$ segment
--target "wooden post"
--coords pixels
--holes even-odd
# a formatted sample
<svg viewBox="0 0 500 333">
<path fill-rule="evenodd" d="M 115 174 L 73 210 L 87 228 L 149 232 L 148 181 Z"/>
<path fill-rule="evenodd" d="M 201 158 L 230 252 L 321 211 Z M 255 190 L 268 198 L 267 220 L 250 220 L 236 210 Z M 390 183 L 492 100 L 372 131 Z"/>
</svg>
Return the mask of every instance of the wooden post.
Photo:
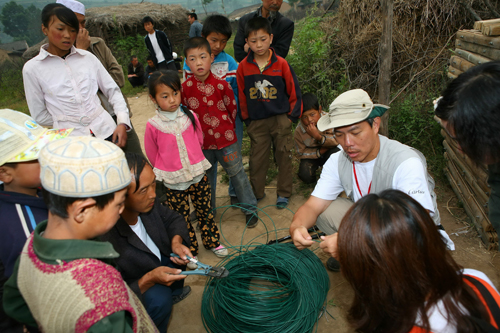
<svg viewBox="0 0 500 333">
<path fill-rule="evenodd" d="M 381 39 L 379 61 L 380 66 L 378 83 L 379 95 L 379 103 L 382 104 L 388 105 L 390 101 L 391 81 L 392 50 L 392 34 L 393 12 L 393 0 L 380 0 L 381 6 L 382 28 L 383 26 Z M 388 112 L 386 112 L 382 118 L 380 133 L 383 135 L 388 136 Z"/>
</svg>

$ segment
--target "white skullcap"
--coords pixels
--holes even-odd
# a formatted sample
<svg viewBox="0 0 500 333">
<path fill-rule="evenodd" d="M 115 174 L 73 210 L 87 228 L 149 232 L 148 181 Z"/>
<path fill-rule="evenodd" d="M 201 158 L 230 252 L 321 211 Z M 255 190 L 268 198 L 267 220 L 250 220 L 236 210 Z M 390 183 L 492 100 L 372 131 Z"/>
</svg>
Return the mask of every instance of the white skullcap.
<svg viewBox="0 0 500 333">
<path fill-rule="evenodd" d="M 85 15 L 85 8 L 84 4 L 78 1 L 74 0 L 58 0 L 55 2 L 63 5 L 70 9 L 74 12 L 83 15 Z"/>
</svg>

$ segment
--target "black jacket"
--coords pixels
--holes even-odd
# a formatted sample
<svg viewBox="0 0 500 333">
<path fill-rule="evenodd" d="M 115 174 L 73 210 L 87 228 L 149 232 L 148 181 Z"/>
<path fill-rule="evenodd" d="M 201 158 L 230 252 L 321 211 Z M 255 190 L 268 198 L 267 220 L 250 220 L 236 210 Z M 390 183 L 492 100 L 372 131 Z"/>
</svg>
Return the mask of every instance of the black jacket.
<svg viewBox="0 0 500 333">
<path fill-rule="evenodd" d="M 144 76 L 144 68 L 143 66 L 139 61 L 137 65 L 134 72 L 134 68 L 131 62 L 128 65 L 128 75 L 135 74 L 140 78 Z"/>
<path fill-rule="evenodd" d="M 139 238 L 122 217 L 120 218 L 114 227 L 99 239 L 110 242 L 114 248 L 121 256 L 115 260 L 117 268 L 120 272 L 124 280 L 142 301 L 142 295 L 138 285 L 138 280 L 148 272 L 160 266 L 160 261 Z M 158 199 L 156 199 L 153 209 L 147 213 L 139 215 L 148 234 L 159 249 L 162 255 L 169 257 L 171 252 L 171 240 L 176 235 L 180 235 L 185 242 L 189 247 L 190 242 L 186 223 L 183 217 L 176 212 L 162 205 Z"/>
<path fill-rule="evenodd" d="M 170 42 L 167 36 L 163 31 L 155 30 L 156 34 L 156 38 L 159 46 L 163 54 L 166 63 L 173 61 L 172 50 Z M 158 63 L 157 58 L 148 34 L 145 37 L 146 46 L 149 52 L 153 59 L 155 65 L 156 67 Z"/>
<path fill-rule="evenodd" d="M 273 41 L 271 45 L 277 54 L 283 58 L 286 58 L 292 41 L 294 30 L 294 22 L 289 19 L 277 11 L 276 17 L 271 21 L 271 25 L 273 36 Z M 242 16 L 239 21 L 237 33 L 234 42 L 234 51 L 235 59 L 240 63 L 248 54 L 244 51 L 245 39 L 245 25 L 251 18 L 259 16 L 261 11 L 261 7 L 256 11 Z"/>
</svg>

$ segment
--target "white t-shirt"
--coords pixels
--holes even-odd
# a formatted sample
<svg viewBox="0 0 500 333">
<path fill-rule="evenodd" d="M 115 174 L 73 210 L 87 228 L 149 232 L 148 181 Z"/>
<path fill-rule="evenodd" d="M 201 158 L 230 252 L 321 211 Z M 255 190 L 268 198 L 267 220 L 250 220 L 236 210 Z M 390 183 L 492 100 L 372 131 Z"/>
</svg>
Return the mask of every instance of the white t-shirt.
<svg viewBox="0 0 500 333">
<path fill-rule="evenodd" d="M 429 309 L 428 313 L 430 328 L 433 333 L 455 333 L 457 330 L 455 325 L 451 323 L 448 323 L 447 314 L 446 310 L 442 301 L 439 301 L 435 306 Z M 483 280 L 492 286 L 494 290 L 498 292 L 490 279 L 483 273 L 479 271 L 472 269 L 464 269 L 463 274 L 472 276 L 477 277 Z M 419 315 L 416 321 L 416 325 L 421 326 L 422 323 Z M 466 313 L 465 309 L 462 310 Z"/>
<path fill-rule="evenodd" d="M 156 58 L 158 63 L 165 61 L 165 59 L 157 40 L 156 36 L 156 32 L 152 33 L 154 34 L 148 34 L 153 48 L 155 53 Z"/>
<path fill-rule="evenodd" d="M 140 217 L 138 217 L 138 222 L 134 225 L 130 225 L 131 228 L 134 232 L 144 244 L 148 247 L 151 252 L 157 256 L 160 261 L 161 261 L 161 254 L 159 249 L 150 237 L 147 232 L 144 226 Z"/>
<path fill-rule="evenodd" d="M 412 157 L 403 162 L 397 169 L 394 175 L 391 188 L 399 190 L 411 196 L 434 216 L 434 211 L 433 202 L 429 192 L 426 176 L 421 160 L 417 157 Z M 342 151 L 339 151 L 331 156 L 324 165 L 320 177 L 314 190 L 311 195 L 324 200 L 335 200 L 340 193 L 344 191 L 343 187 L 340 180 L 338 169 L 339 158 Z M 358 201 L 362 196 L 367 195 L 372 179 L 376 159 L 365 163 L 355 162 L 355 166 L 358 183 L 362 194 L 359 191 L 353 171 L 352 180 L 354 201 Z"/>
</svg>

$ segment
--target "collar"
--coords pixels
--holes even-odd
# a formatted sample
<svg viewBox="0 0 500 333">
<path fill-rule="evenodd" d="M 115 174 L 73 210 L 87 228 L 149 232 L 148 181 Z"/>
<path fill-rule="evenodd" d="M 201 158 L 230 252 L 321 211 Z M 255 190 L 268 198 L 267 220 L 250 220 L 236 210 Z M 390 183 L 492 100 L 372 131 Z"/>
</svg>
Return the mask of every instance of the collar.
<svg viewBox="0 0 500 333">
<path fill-rule="evenodd" d="M 39 55 L 37 58 L 37 60 L 42 61 L 48 57 L 56 57 L 60 58 L 61 57 L 52 54 L 47 51 L 48 46 L 49 44 L 48 43 L 41 46 Z M 67 58 L 72 55 L 75 54 L 83 55 L 83 50 L 78 49 L 73 46 L 72 45 L 70 52 L 66 57 Z"/>
<path fill-rule="evenodd" d="M 164 112 L 158 107 L 160 106 L 156 105 L 156 111 L 155 109 L 156 114 L 161 120 L 166 122 L 173 121 L 176 119 L 172 120 L 162 114 L 161 112 Z M 181 117 L 182 117 L 184 113 L 181 106 L 179 106 L 177 110 L 177 114 L 176 118 Z"/>
<path fill-rule="evenodd" d="M 277 61 L 277 58 L 274 50 L 271 46 L 270 49 L 270 55 L 268 61 L 268 63 L 265 68 L 266 69 L 268 68 Z M 258 66 L 257 64 L 254 60 L 254 53 L 250 48 L 249 51 L 247 58 L 246 57 L 247 61 L 248 62 Z"/>
<path fill-rule="evenodd" d="M 278 19 L 279 15 L 281 15 L 279 11 L 273 16 L 274 15 L 269 15 L 269 17 L 267 18 L 271 23 L 271 25 L 274 21 Z M 257 9 L 256 13 L 258 17 L 262 17 L 262 6 L 261 6 Z"/>
<path fill-rule="evenodd" d="M 213 73 L 210 71 L 209 70 L 209 74 L 208 76 L 205 80 L 204 82 L 199 79 L 199 78 L 194 75 L 191 77 L 198 82 L 200 82 L 204 84 L 210 79 L 213 77 Z"/>
<path fill-rule="evenodd" d="M 118 258 L 119 254 L 114 249 L 111 243 L 91 240 L 80 240 L 72 239 L 60 240 L 48 239 L 41 236 L 41 234 L 47 227 L 47 221 L 43 221 L 35 227 L 34 234 L 33 245 L 37 256 L 45 262 L 55 261 L 59 260 L 70 261 L 78 259 L 92 258 L 97 259 L 109 259 Z"/>
</svg>

